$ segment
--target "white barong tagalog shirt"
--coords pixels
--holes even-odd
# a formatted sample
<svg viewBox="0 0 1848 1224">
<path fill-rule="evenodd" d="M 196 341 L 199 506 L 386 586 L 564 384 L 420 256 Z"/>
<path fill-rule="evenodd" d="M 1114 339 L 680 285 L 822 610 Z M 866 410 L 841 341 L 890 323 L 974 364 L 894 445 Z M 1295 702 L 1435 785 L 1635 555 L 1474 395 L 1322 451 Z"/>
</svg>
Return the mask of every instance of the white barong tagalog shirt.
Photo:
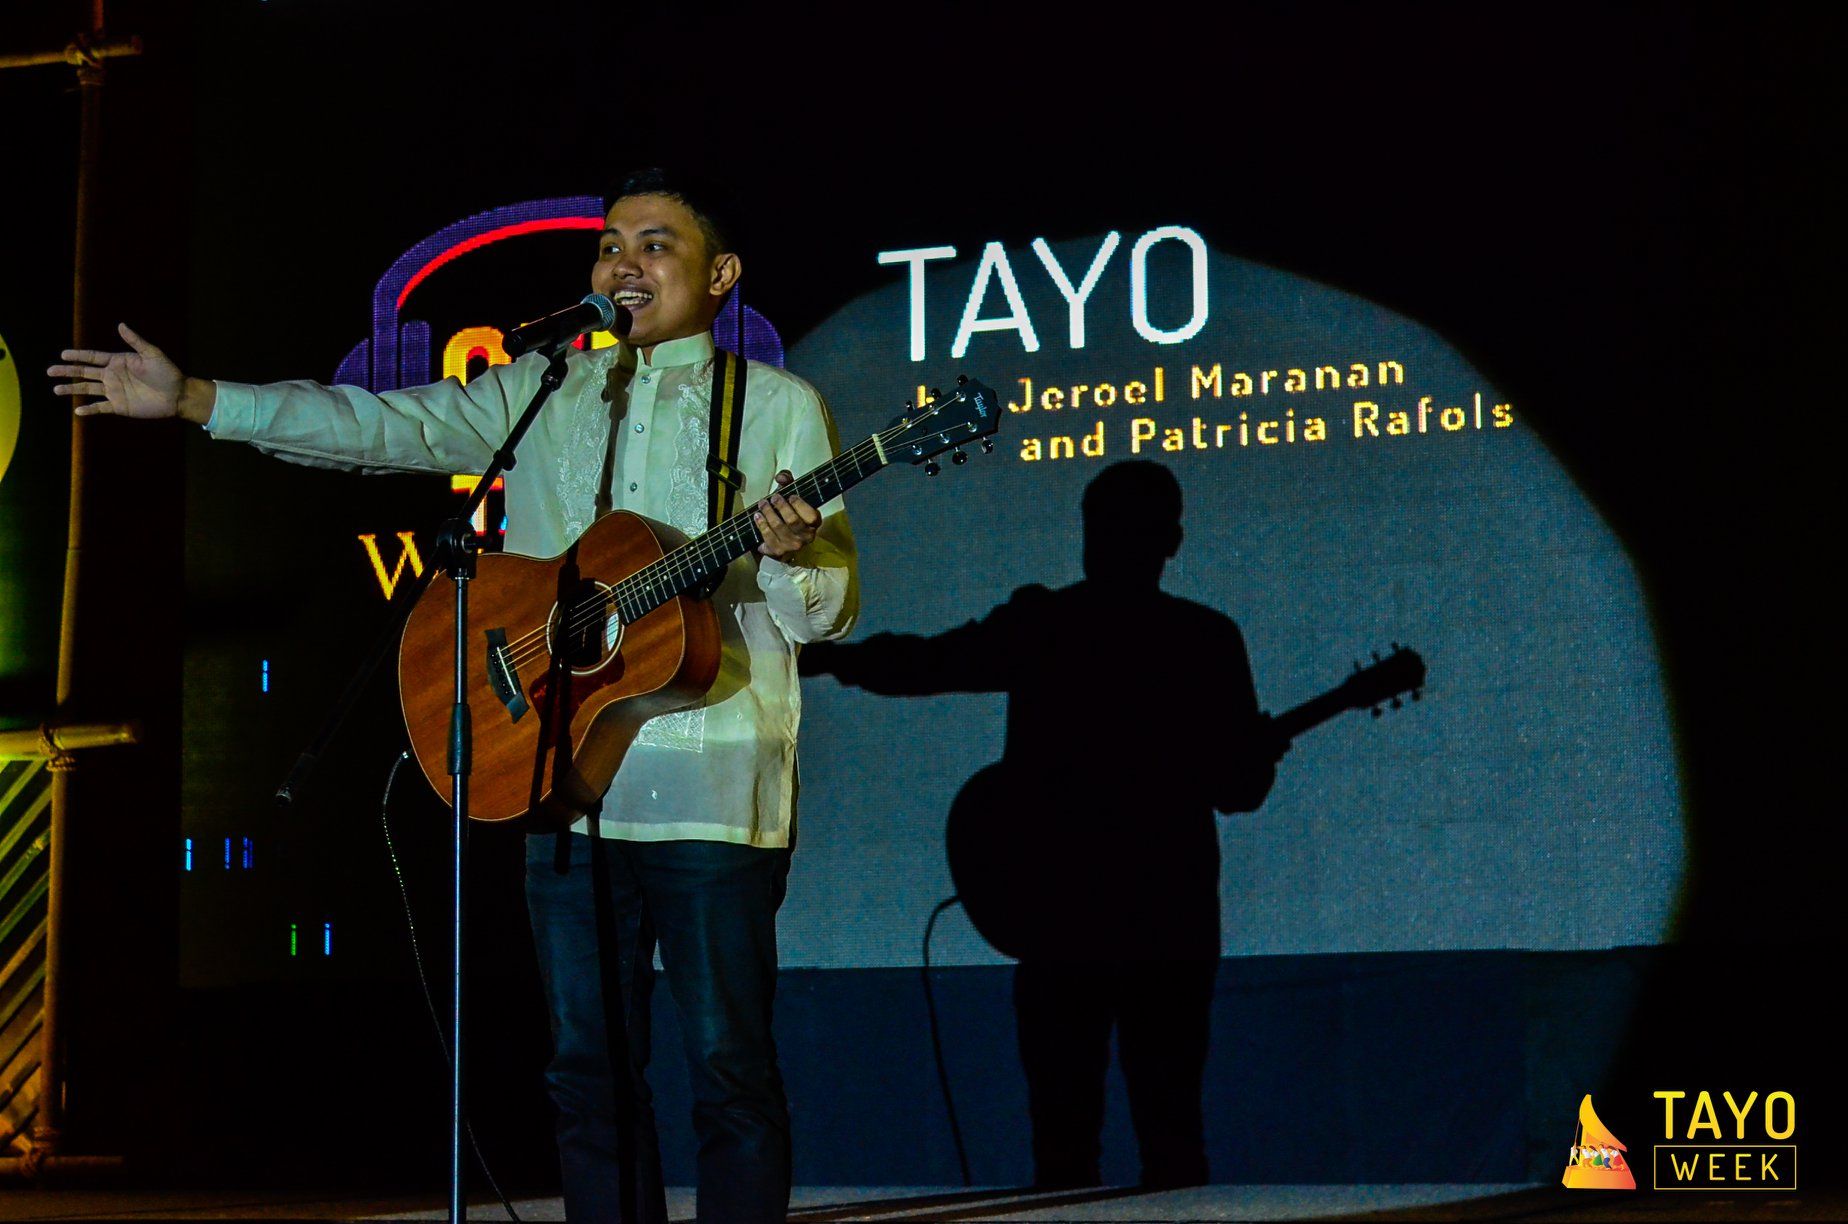
<svg viewBox="0 0 1848 1224">
<path fill-rule="evenodd" d="M 858 612 L 858 579 L 853 540 L 843 503 L 825 504 L 819 536 L 786 564 L 754 553 L 733 563 L 713 599 L 724 639 L 719 677 L 702 705 L 653 718 L 643 728 L 604 800 L 600 820 L 603 836 L 640 840 L 701 839 L 770 847 L 790 845 L 795 817 L 796 743 L 801 697 L 794 656 L 801 642 L 845 636 Z M 556 557 L 606 509 L 627 509 L 694 535 L 706 530 L 713 343 L 705 334 L 657 344 L 649 361 L 627 344 L 569 355 L 566 379 L 516 451 L 517 465 L 506 475 L 507 550 L 534 557 Z M 300 381 L 254 386 L 220 381 L 209 433 L 300 463 L 381 472 L 481 473 L 538 387 L 545 359 L 531 353 L 514 364 L 493 366 L 465 385 L 453 378 L 429 386 L 381 393 Z M 834 456 L 839 443 L 825 405 L 811 385 L 775 367 L 750 363 L 737 464 L 745 480 L 740 510 L 769 495 L 781 468 L 800 476 Z"/>
</svg>

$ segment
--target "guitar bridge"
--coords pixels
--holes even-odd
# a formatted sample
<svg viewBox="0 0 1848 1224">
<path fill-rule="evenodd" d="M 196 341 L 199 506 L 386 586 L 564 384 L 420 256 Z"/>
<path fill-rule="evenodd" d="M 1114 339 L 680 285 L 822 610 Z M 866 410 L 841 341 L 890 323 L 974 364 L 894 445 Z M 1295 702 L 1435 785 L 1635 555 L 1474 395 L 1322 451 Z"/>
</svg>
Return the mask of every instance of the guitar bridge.
<svg viewBox="0 0 1848 1224">
<path fill-rule="evenodd" d="M 530 709 L 521 689 L 517 669 L 511 657 L 504 628 L 494 628 L 484 632 L 487 643 L 486 660 L 486 672 L 490 686 L 510 715 L 510 721 L 517 722 Z"/>
</svg>

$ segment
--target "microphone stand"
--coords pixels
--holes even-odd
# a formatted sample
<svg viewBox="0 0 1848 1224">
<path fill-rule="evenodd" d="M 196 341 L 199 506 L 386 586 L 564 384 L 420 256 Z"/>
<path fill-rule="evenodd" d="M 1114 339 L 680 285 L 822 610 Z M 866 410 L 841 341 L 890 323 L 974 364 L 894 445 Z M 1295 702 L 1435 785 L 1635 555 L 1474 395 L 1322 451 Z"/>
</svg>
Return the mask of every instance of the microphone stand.
<svg viewBox="0 0 1848 1224">
<path fill-rule="evenodd" d="M 475 575 L 476 557 L 487 541 L 472 530 L 472 518 L 496 479 L 516 464 L 515 450 L 548 399 L 565 379 L 567 354 L 573 335 L 544 350 L 548 363 L 533 397 L 478 482 L 463 509 L 440 527 L 433 565 L 420 575 L 362 666 L 355 674 L 314 741 L 301 755 L 275 795 L 279 805 L 290 805 L 377 667 L 401 637 L 403 623 L 439 570 L 449 573 L 454 585 L 454 694 L 448 750 L 453 826 L 452 1022 L 449 1053 L 451 1065 L 450 1178 L 449 1221 L 460 1224 L 467 1218 L 463 1194 L 464 1082 L 464 933 L 468 779 L 471 766 L 471 722 L 467 696 L 467 631 L 468 585 Z"/>
</svg>

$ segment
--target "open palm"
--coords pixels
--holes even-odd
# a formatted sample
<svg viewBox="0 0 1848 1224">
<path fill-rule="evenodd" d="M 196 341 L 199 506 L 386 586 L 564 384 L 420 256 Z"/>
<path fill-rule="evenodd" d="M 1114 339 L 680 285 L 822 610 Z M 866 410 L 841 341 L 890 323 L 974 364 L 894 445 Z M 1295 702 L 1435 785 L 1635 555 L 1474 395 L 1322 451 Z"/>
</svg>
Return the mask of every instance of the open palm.
<svg viewBox="0 0 1848 1224">
<path fill-rule="evenodd" d="M 163 352 L 121 323 L 117 328 L 132 352 L 66 349 L 60 354 L 66 364 L 50 366 L 49 376 L 71 380 L 54 385 L 54 393 L 63 396 L 92 396 L 101 398 L 73 409 L 79 415 L 106 413 L 145 419 L 158 419 L 177 415 L 186 377 Z"/>
</svg>

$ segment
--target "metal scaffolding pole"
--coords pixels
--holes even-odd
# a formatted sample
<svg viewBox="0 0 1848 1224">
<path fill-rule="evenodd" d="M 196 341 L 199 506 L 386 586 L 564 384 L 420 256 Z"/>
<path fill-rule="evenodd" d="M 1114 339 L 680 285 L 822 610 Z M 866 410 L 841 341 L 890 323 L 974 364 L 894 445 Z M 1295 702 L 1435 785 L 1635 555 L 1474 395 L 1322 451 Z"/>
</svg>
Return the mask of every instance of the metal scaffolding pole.
<svg viewBox="0 0 1848 1224">
<path fill-rule="evenodd" d="M 70 749 L 78 746 L 48 729 L 44 736 L 50 751 L 51 788 L 47 903 L 38 1100 L 27 1154 L 17 1163 L 28 1176 L 63 1166 L 95 1168 L 99 1159 L 61 1156 L 64 1133 L 64 1032 L 61 1007 L 63 973 L 62 943 L 65 853 L 70 822 L 70 783 L 77 758 Z M 104 31 L 104 0 L 92 0 L 90 29 L 61 48 L 0 55 L 0 69 L 64 63 L 74 67 L 82 105 L 76 201 L 73 289 L 73 346 L 92 347 L 98 338 L 87 316 L 87 275 L 94 252 L 94 218 L 98 197 L 103 89 L 107 59 L 141 54 L 138 38 L 110 38 Z M 69 518 L 53 728 L 71 718 L 74 709 L 77 607 L 81 589 L 86 419 L 72 415 L 71 426 Z"/>
</svg>

